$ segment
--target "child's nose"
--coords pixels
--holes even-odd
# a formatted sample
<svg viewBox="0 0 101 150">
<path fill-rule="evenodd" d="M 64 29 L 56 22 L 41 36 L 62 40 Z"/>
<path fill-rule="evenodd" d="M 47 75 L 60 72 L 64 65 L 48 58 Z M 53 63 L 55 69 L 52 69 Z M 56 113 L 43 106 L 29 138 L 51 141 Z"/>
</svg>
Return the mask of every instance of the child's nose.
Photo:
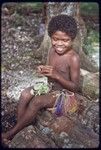
<svg viewBox="0 0 101 150">
<path fill-rule="evenodd" d="M 58 40 L 57 44 L 59 45 L 63 45 L 63 42 L 60 40 Z"/>
</svg>

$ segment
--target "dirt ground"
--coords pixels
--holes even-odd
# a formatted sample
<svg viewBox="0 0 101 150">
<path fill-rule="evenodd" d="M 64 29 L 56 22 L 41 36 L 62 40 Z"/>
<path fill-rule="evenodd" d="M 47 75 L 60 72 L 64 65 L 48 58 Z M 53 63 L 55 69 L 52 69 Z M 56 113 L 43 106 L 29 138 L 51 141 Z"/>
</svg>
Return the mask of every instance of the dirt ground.
<svg viewBox="0 0 101 150">
<path fill-rule="evenodd" d="M 42 17 L 41 13 L 35 14 L 24 15 L 24 14 L 21 15 L 15 12 L 11 13 L 6 7 L 2 7 L 1 26 L 1 42 L 2 40 L 1 49 L 1 57 L 2 55 L 1 62 L 1 67 L 2 73 L 1 77 L 2 81 L 1 85 L 2 89 L 1 93 L 2 97 L 1 105 L 2 123 L 2 129 L 5 130 L 12 127 L 16 121 L 14 113 L 17 103 L 16 99 L 18 100 L 20 93 L 24 88 L 28 87 L 33 84 L 34 84 L 35 80 L 33 80 L 35 74 L 35 70 L 37 65 L 41 64 L 41 58 L 36 58 L 34 54 L 40 45 L 41 42 L 43 38 L 39 30 Z"/>
</svg>

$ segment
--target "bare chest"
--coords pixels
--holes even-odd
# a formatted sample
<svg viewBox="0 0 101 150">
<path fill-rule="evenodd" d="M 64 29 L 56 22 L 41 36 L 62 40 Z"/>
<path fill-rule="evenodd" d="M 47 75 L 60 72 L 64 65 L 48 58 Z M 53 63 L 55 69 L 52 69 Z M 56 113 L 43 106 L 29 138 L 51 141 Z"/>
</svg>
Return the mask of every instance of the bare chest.
<svg viewBox="0 0 101 150">
<path fill-rule="evenodd" d="M 69 72 L 69 66 L 68 62 L 67 57 L 61 56 L 62 57 L 58 56 L 54 55 L 55 56 L 51 56 L 50 59 L 50 65 L 52 66 L 59 72 L 65 76 L 68 76 Z"/>
</svg>

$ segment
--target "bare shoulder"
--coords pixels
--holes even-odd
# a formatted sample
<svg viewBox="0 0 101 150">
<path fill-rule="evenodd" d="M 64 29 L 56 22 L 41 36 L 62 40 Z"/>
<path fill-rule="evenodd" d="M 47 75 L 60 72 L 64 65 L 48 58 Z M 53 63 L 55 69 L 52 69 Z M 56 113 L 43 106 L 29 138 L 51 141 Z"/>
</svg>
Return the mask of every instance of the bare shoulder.
<svg viewBox="0 0 101 150">
<path fill-rule="evenodd" d="M 74 62 L 74 64 L 78 62 L 79 63 L 80 62 L 80 58 L 78 54 L 73 50 L 72 49 L 69 53 L 69 63 L 70 61 L 73 65 Z"/>
</svg>

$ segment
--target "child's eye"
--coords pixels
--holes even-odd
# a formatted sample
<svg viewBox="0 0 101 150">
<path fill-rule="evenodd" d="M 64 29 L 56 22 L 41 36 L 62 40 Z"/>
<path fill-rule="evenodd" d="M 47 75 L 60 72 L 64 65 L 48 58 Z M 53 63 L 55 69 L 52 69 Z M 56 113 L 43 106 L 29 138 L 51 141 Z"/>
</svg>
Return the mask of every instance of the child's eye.
<svg viewBox="0 0 101 150">
<path fill-rule="evenodd" d="M 66 42 L 69 40 L 66 39 L 62 41 Z"/>
<path fill-rule="evenodd" d="M 57 38 L 53 38 L 54 42 L 55 41 L 59 40 Z"/>
<path fill-rule="evenodd" d="M 65 42 L 69 42 L 71 40 L 67 39 L 62 40 Z"/>
</svg>

